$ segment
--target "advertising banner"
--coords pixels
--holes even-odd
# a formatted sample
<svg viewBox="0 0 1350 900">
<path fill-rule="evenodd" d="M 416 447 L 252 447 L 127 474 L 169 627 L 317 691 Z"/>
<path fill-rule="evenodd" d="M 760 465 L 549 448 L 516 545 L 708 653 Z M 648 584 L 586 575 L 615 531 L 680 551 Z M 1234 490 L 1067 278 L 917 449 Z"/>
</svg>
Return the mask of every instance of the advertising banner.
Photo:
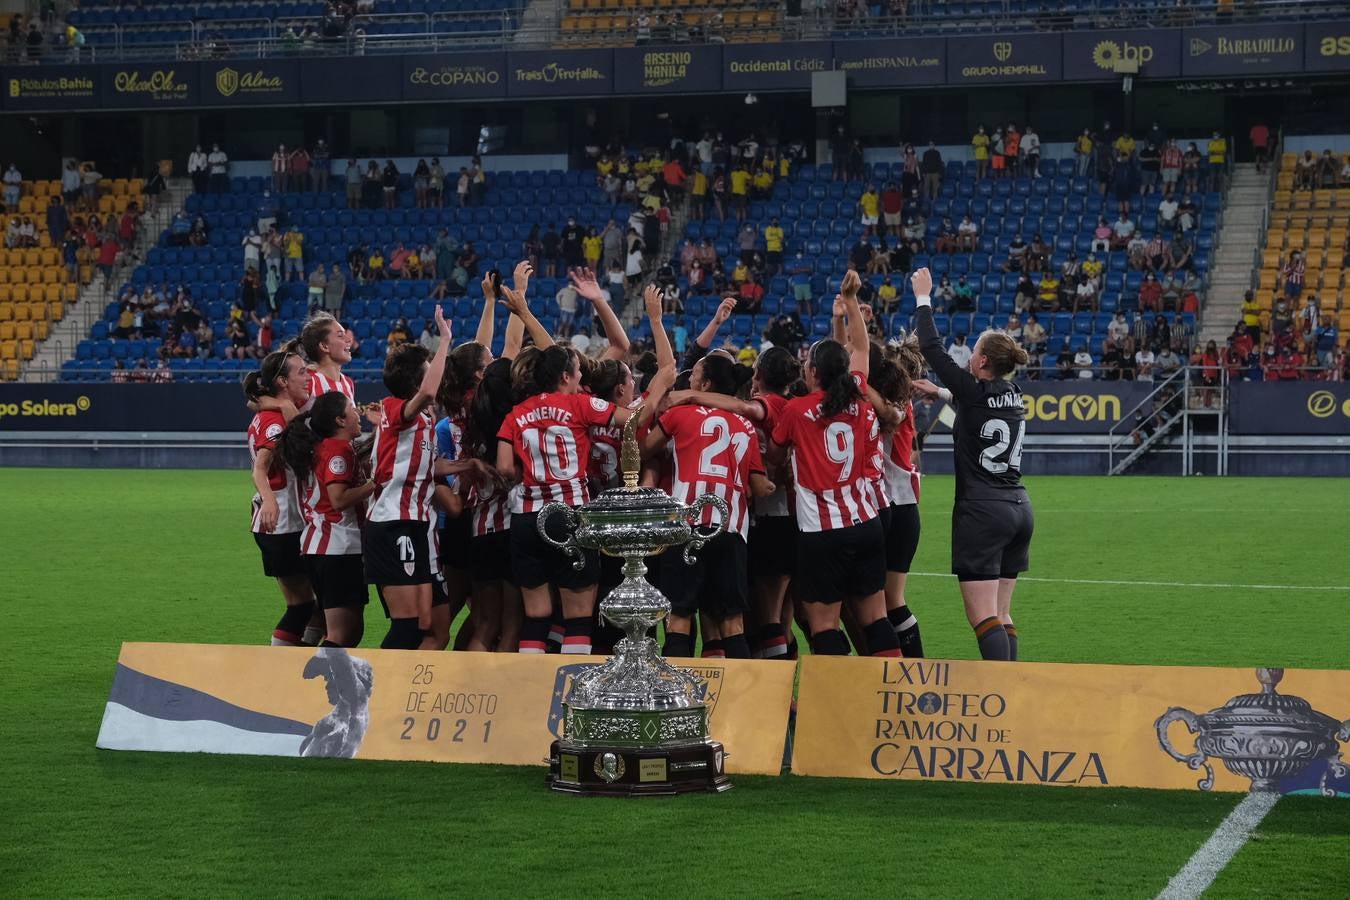
<svg viewBox="0 0 1350 900">
<path fill-rule="evenodd" d="M 91 66 L 27 66 L 6 68 L 3 72 L 3 106 L 7 111 L 54 110 L 97 108 L 100 100 L 97 80 L 100 70 Z"/>
<path fill-rule="evenodd" d="M 1238 76 L 1287 73 L 1301 71 L 1304 60 L 1302 25 L 1253 22 L 1247 25 L 1188 28 L 1184 30 L 1183 77 Z"/>
<path fill-rule="evenodd" d="M 1006 84 L 1052 82 L 1061 79 L 1061 36 L 1057 34 L 1020 33 L 1009 35 L 993 35 L 973 37 L 956 37 L 947 39 L 947 83 L 955 85 L 994 82 Z"/>
<path fill-rule="evenodd" d="M 513 97 L 544 96 L 570 96 L 610 94 L 613 86 L 613 51 L 608 49 L 590 49 L 577 51 L 556 50 L 511 52 L 507 55 L 508 71 L 508 95 Z"/>
<path fill-rule="evenodd" d="M 352 106 L 363 103 L 393 102 L 401 97 L 400 82 L 402 75 L 402 63 L 399 57 L 381 55 L 346 58 L 333 58 L 319 57 L 305 60 L 301 68 L 301 85 L 303 102 L 307 104 L 342 104 Z"/>
<path fill-rule="evenodd" d="M 197 63 L 175 62 L 113 65 L 101 66 L 101 101 L 103 109 L 158 109 L 185 108 L 198 105 L 200 100 Z"/>
<path fill-rule="evenodd" d="M 1350 774 L 1338 759 L 1343 744 L 1350 750 L 1350 671 L 1042 664 L 803 656 L 792 767 L 795 774 L 866 778 L 1240 791 L 1258 790 L 1350 796 Z"/>
<path fill-rule="evenodd" d="M 199 63 L 200 100 L 203 105 L 291 105 L 301 102 L 300 62 L 294 60 L 241 59 Z"/>
<path fill-rule="evenodd" d="M 1341 436 L 1350 435 L 1350 382 L 1234 382 L 1230 388 L 1229 427 L 1231 433 L 1246 435 L 1314 435 Z"/>
<path fill-rule="evenodd" d="M 506 66 L 506 54 L 502 52 L 464 53 L 408 56 L 402 58 L 402 100 L 444 100 L 505 98 L 507 89 Z"/>
<path fill-rule="evenodd" d="M 1181 76 L 1181 56 L 1182 34 L 1181 29 L 1134 29 L 1126 30 L 1073 32 L 1063 35 L 1063 76 L 1065 80 L 1114 80 L 1121 77 L 1114 72 L 1118 62 L 1137 63 L 1139 77 L 1156 78 L 1177 78 Z"/>
<path fill-rule="evenodd" d="M 1350 69 L 1350 21 L 1326 23 L 1310 23 L 1305 26 L 1305 50 L 1303 69 L 1311 72 Z"/>
<path fill-rule="evenodd" d="M 945 80 L 945 42 L 937 39 L 898 39 L 894 40 L 864 40 L 835 42 L 834 47 L 834 68 L 847 72 L 849 84 L 855 88 L 896 87 L 943 84 Z"/>
<path fill-rule="evenodd" d="M 1103 382 L 1053 381 L 1023 381 L 1018 384 L 1022 388 L 1026 410 L 1027 432 L 1031 434 L 1083 434 L 1106 435 L 1112 427 L 1130 415 L 1132 411 L 1153 389 L 1153 383 L 1128 381 Z M 939 433 L 951 430 L 940 422 L 935 429 Z"/>
<path fill-rule="evenodd" d="M 551 741 L 560 735 L 564 699 L 575 676 L 604 661 L 602 657 L 393 651 L 359 649 L 124 643 L 96 745 L 102 749 L 429 761 L 543 766 Z M 703 680 L 712 737 L 726 745 L 729 773 L 778 774 L 781 769 L 795 666 L 750 660 L 692 660 L 689 669 Z"/>
<path fill-rule="evenodd" d="M 810 90 L 812 72 L 831 70 L 833 62 L 833 45 L 827 41 L 809 42 L 747 44 L 727 44 L 722 47 L 722 88 L 728 91 L 751 90 Z"/>
<path fill-rule="evenodd" d="M 714 92 L 721 89 L 720 67 L 721 63 L 721 47 L 717 45 L 679 45 L 681 46 L 621 48 L 614 50 L 614 88 L 616 93 L 685 93 Z"/>
</svg>

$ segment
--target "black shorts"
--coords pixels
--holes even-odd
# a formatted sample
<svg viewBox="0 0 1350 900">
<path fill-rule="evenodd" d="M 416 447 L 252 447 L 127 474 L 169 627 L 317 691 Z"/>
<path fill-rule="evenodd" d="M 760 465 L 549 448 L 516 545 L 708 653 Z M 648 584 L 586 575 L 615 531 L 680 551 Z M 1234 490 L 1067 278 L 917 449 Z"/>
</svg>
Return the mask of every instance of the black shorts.
<svg viewBox="0 0 1350 900">
<path fill-rule="evenodd" d="M 1019 500 L 961 500 L 954 505 L 952 523 L 952 571 L 962 580 L 990 580 L 1023 572 L 1029 568 L 1029 547 L 1034 527 L 1033 511 L 1028 500 L 1023 497 Z"/>
<path fill-rule="evenodd" d="M 749 609 L 747 578 L 747 549 L 745 541 L 738 533 L 722 533 L 694 553 L 694 565 L 684 564 L 683 547 L 673 547 L 663 554 L 660 588 L 672 603 L 672 614 L 689 618 L 700 611 L 718 619 L 743 613 Z"/>
<path fill-rule="evenodd" d="M 440 536 L 440 560 L 444 568 L 459 570 L 471 569 L 472 557 L 469 546 L 471 531 L 471 518 L 467 511 L 463 515 L 456 517 L 447 517 Z"/>
<path fill-rule="evenodd" d="M 366 579 L 368 583 L 383 586 L 409 586 L 433 583 L 435 567 L 432 562 L 432 545 L 428 523 L 415 521 L 368 522 L 363 537 L 363 544 Z"/>
<path fill-rule="evenodd" d="M 796 568 L 793 581 L 793 595 L 804 602 L 837 603 L 849 598 L 865 597 L 884 590 L 886 575 L 885 533 L 880 519 L 874 519 L 859 525 L 818 532 L 800 532 L 797 539 Z"/>
<path fill-rule="evenodd" d="M 311 555 L 304 557 L 307 564 L 310 579 L 319 607 L 325 609 L 361 607 L 367 604 L 369 599 L 361 554 L 344 554 L 340 555 Z"/>
<path fill-rule="evenodd" d="M 511 520 L 510 549 L 512 581 L 522 588 L 533 588 L 548 584 L 562 589 L 578 591 L 597 585 L 599 578 L 599 560 L 597 551 L 582 550 L 584 564 L 579 571 L 573 567 L 575 557 L 561 551 L 546 543 L 537 531 L 538 513 L 513 514 Z M 566 535 L 562 516 L 556 515 L 548 520 L 550 536 L 562 540 Z"/>
<path fill-rule="evenodd" d="M 749 569 L 753 577 L 770 577 L 791 576 L 795 570 L 794 551 L 798 533 L 795 519 L 790 516 L 768 516 L 755 519 L 751 525 L 748 544 Z"/>
<path fill-rule="evenodd" d="M 262 554 L 264 574 L 269 577 L 283 578 L 307 575 L 307 569 L 300 548 L 300 532 L 279 534 L 254 532 L 253 536 Z"/>
<path fill-rule="evenodd" d="M 511 532 L 501 531 L 479 536 L 470 537 L 468 542 L 469 550 L 469 568 L 471 582 L 512 581 L 511 550 Z"/>
<path fill-rule="evenodd" d="M 886 567 L 889 572 L 908 573 L 917 549 L 921 527 L 918 504 L 889 505 L 883 512 L 882 516 L 886 537 Z"/>
</svg>

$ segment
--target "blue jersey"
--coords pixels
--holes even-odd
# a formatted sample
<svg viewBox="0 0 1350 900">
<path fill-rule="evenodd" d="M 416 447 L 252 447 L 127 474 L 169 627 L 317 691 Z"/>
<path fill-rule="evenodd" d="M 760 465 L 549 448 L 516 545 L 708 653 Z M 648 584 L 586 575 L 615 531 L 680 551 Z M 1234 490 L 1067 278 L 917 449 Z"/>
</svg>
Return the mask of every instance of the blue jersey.
<svg viewBox="0 0 1350 900">
<path fill-rule="evenodd" d="M 457 458 L 457 447 L 455 429 L 449 418 L 445 417 L 438 421 L 435 426 L 436 450 L 436 458 L 441 459 L 453 460 Z M 447 476 L 436 480 L 441 483 L 454 488 L 455 482 L 455 476 Z M 438 512 L 437 528 L 444 528 L 446 523 L 445 512 Z"/>
</svg>

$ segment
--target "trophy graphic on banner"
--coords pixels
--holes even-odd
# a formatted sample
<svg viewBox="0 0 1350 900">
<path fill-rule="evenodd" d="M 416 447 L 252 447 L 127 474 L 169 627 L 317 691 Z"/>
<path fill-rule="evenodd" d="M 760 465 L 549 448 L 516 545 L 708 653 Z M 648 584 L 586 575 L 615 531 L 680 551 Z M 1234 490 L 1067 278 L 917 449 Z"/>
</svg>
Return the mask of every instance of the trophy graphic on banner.
<svg viewBox="0 0 1350 900">
<path fill-rule="evenodd" d="M 545 506 L 538 516 L 538 530 L 544 540 L 575 557 L 578 569 L 582 566 L 582 547 L 623 559 L 623 580 L 599 605 L 601 616 L 625 632 L 609 661 L 575 677 L 565 699 L 562 736 L 551 745 L 549 784 L 554 790 L 578 794 L 663 795 L 693 791 L 723 791 L 732 787 L 724 772 L 724 747 L 708 736 L 708 710 L 701 698 L 699 679 L 663 660 L 648 631 L 670 614 L 671 602 L 646 580 L 645 558 L 682 545 L 685 564 L 693 562 L 693 553 L 725 529 L 728 515 L 727 503 L 710 493 L 699 497 L 692 506 L 684 506 L 657 488 L 638 488 L 640 461 L 634 430 L 639 417 L 635 412 L 624 427 L 621 462 L 624 483 L 576 509 L 555 503 Z M 720 521 L 712 533 L 697 533 L 691 525 L 709 505 L 720 512 Z M 571 533 L 565 542 L 546 534 L 545 523 L 555 516 L 564 517 Z"/>
</svg>

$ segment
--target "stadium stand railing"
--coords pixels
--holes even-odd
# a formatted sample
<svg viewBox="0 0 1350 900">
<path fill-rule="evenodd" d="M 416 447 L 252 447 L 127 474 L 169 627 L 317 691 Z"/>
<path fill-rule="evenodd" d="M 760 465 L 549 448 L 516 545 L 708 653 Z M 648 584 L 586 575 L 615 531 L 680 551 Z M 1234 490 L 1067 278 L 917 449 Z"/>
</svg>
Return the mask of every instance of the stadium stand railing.
<svg viewBox="0 0 1350 900">
<path fill-rule="evenodd" d="M 1227 371 L 1220 366 L 1215 383 L 1205 384 L 1203 368 L 1185 365 L 1155 383 L 1149 394 L 1124 413 L 1108 432 L 1107 455 L 1108 476 L 1124 474 L 1152 452 L 1166 448 L 1180 449 L 1182 475 L 1192 475 L 1197 471 L 1198 433 L 1214 434 L 1216 442 L 1215 474 L 1226 475 L 1228 462 L 1228 433 L 1227 422 L 1229 383 Z"/>
<path fill-rule="evenodd" d="M 473 241 L 481 257 L 480 272 L 495 267 L 507 273 L 522 256 L 522 243 L 533 225 L 561 224 L 570 214 L 583 226 L 602 227 L 609 218 L 625 222 L 629 207 L 611 205 L 594 182 L 594 171 L 505 171 L 490 175 L 488 206 L 417 210 L 405 172 L 397 210 L 347 210 L 343 193 L 285 193 L 277 197 L 290 219 L 305 235 L 305 273 L 316 264 L 344 263 L 352 245 L 434 244 L 441 227 L 460 242 Z M 1086 260 L 1098 215 L 1116 208 L 1085 178 L 1075 177 L 1073 160 L 1041 160 L 1040 177 L 975 181 L 975 163 L 952 161 L 926 228 L 930 249 L 944 216 L 972 215 L 982 226 L 976 253 L 920 253 L 912 267 L 929 266 L 936 276 L 966 274 L 977 291 L 975 312 L 955 314 L 945 310 L 935 317 L 940 333 L 973 335 L 1008 321 L 1018 276 L 1000 271 L 1013 235 L 1041 233 L 1052 248 L 1051 265 L 1056 270 L 1072 250 Z M 187 211 L 204 216 L 211 227 L 208 247 L 171 248 L 163 238 L 128 282 L 138 291 L 147 284 L 186 285 L 215 332 L 213 358 L 171 360 L 175 379 L 234 381 L 253 361 L 223 359 L 223 334 L 243 271 L 242 238 L 254 221 L 258 197 L 270 182 L 262 178 L 233 178 L 229 194 L 191 195 Z M 810 336 L 828 335 L 830 302 L 846 269 L 849 246 L 862 232 L 856 209 L 865 181 L 834 181 L 832 165 L 802 165 L 792 176 L 777 181 L 768 197 L 750 202 L 747 221 L 756 226 L 758 249 L 763 250 L 763 227 L 777 216 L 786 232 L 785 260 L 800 252 L 811 268 L 810 289 L 816 314 L 802 319 Z M 393 318 L 406 318 L 414 338 L 432 312 L 432 280 L 387 280 L 359 285 L 350 275 L 342 318 L 362 341 L 357 366 L 378 368 Z M 1097 311 L 1043 313 L 1043 323 L 1049 335 L 1046 368 L 1063 345 L 1084 346 L 1099 366 L 1107 327 L 1117 310 L 1123 311 L 1133 332 L 1143 274 L 1129 269 L 1124 251 L 1104 254 L 1103 289 Z M 112 336 L 119 309 L 111 297 L 104 315 L 62 368 L 63 381 L 106 381 L 118 360 L 125 366 L 157 352 L 158 341 L 116 339 Z M 766 279 L 766 293 L 759 313 L 733 316 L 721 335 L 739 344 L 762 335 L 775 316 L 800 311 L 788 276 L 780 274 Z M 1201 211 L 1195 235 L 1195 270 L 1204 279 L 1221 219 L 1222 194 L 1197 195 Z M 276 341 L 295 335 L 309 311 L 306 283 L 296 280 L 279 286 Z M 714 218 L 688 222 L 679 238 L 708 239 L 724 261 L 734 255 L 738 223 Z M 666 318 L 668 329 L 680 323 L 695 335 L 710 321 L 720 299 L 713 294 L 688 296 L 686 278 L 679 278 L 684 311 Z M 554 297 L 565 279 L 538 277 L 530 283 L 535 310 L 546 327 L 555 330 L 559 316 Z M 477 281 L 470 280 L 467 296 L 449 301 L 456 336 L 474 332 L 479 308 Z M 903 293 L 892 312 L 878 316 L 885 335 L 893 335 L 912 325 L 913 297 Z M 870 165 L 867 179 L 877 185 L 900 180 L 902 163 Z M 1177 326 L 1194 336 L 1195 312 L 1175 312 Z M 1135 218 L 1146 235 L 1156 226 L 1156 212 Z M 631 330 L 635 338 L 647 337 L 645 321 Z M 498 325 L 503 327 L 508 313 L 498 306 Z M 865 276 L 877 287 L 884 275 Z"/>
</svg>

